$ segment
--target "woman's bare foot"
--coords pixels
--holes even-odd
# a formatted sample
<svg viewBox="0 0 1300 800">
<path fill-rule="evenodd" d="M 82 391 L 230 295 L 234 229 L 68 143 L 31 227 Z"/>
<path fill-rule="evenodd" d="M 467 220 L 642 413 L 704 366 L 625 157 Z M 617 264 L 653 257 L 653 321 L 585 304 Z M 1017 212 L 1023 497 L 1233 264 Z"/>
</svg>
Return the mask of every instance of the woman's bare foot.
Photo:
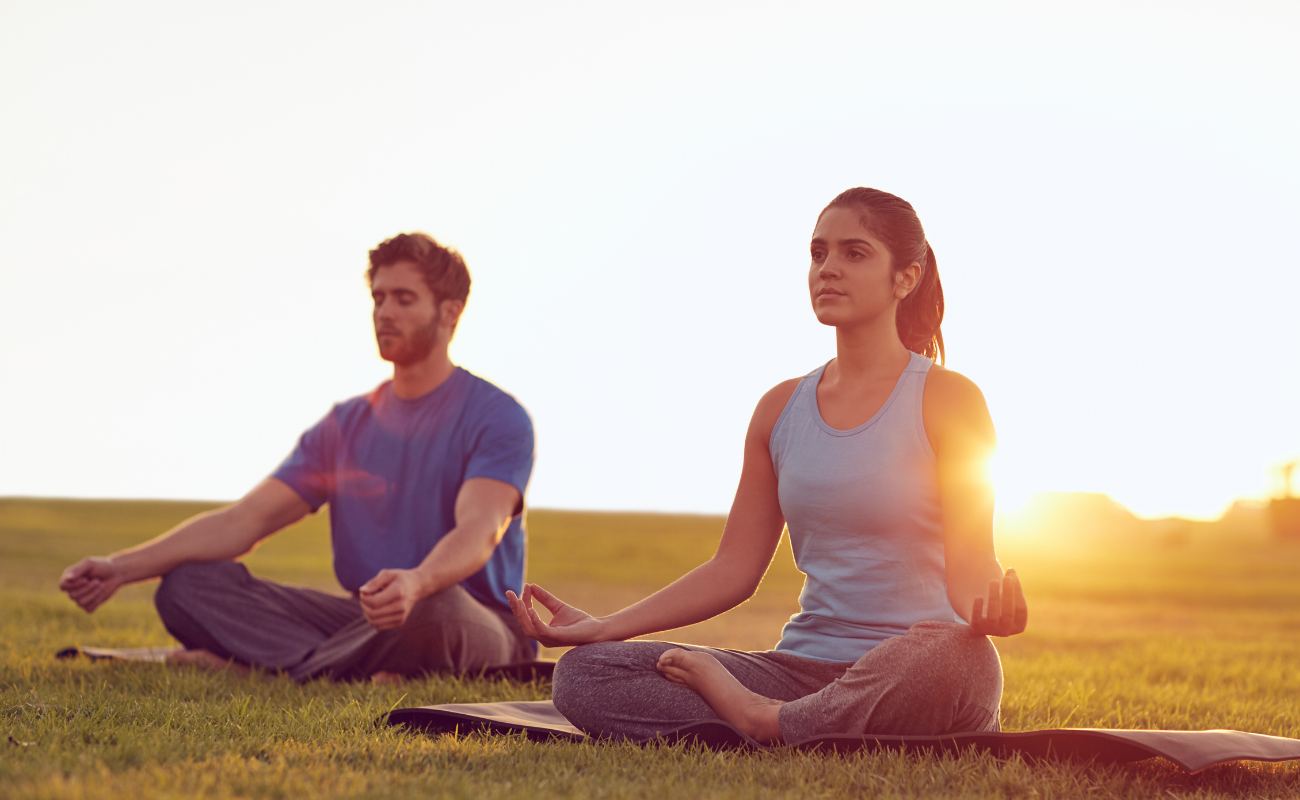
<svg viewBox="0 0 1300 800">
<path fill-rule="evenodd" d="M 167 663 L 182 665 L 190 665 L 209 670 L 216 671 L 231 669 L 242 677 L 246 677 L 251 673 L 249 668 L 230 659 L 224 659 L 207 650 L 200 649 L 198 650 L 182 650 L 171 653 L 167 657 Z"/>
<path fill-rule="evenodd" d="M 370 679 L 373 684 L 380 685 L 395 685 L 403 683 L 407 679 L 402 675 L 397 673 L 385 671 L 379 671 L 371 675 Z"/>
<path fill-rule="evenodd" d="M 760 696 L 747 689 L 710 654 L 680 649 L 671 649 L 661 654 L 656 667 L 668 680 L 696 691 L 711 707 L 720 718 L 732 724 L 752 738 L 763 743 L 778 743 L 781 739 L 778 712 L 784 702 Z"/>
</svg>

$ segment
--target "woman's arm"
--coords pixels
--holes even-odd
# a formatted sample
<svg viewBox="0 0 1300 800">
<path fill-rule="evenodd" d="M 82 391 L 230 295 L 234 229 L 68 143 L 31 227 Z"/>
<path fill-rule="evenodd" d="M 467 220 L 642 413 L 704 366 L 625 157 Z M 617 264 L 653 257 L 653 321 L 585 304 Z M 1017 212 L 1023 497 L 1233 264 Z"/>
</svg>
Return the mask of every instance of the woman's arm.
<svg viewBox="0 0 1300 800">
<path fill-rule="evenodd" d="M 927 377 L 923 402 L 923 416 L 926 433 L 936 457 L 945 552 L 947 592 L 952 608 L 982 634 L 1006 636 L 1024 631 L 1027 620 L 1027 609 L 1017 576 L 1012 569 L 1004 573 L 995 555 L 993 536 L 994 494 L 987 466 L 996 448 L 996 434 L 982 393 L 974 383 L 958 373 L 935 367 Z"/>
<path fill-rule="evenodd" d="M 649 597 L 607 617 L 595 618 L 567 605 L 539 587 L 525 585 L 522 599 L 508 592 L 510 604 L 525 632 L 545 645 L 556 646 L 625 639 L 693 624 L 723 613 L 750 598 L 756 590 L 776 550 L 784 524 L 777 496 L 777 482 L 769 448 L 769 439 L 776 422 L 799 380 L 786 381 L 765 394 L 758 404 L 746 434 L 742 475 L 717 552 L 710 560 Z M 550 625 L 544 623 L 531 605 L 534 596 L 554 615 Z"/>
</svg>

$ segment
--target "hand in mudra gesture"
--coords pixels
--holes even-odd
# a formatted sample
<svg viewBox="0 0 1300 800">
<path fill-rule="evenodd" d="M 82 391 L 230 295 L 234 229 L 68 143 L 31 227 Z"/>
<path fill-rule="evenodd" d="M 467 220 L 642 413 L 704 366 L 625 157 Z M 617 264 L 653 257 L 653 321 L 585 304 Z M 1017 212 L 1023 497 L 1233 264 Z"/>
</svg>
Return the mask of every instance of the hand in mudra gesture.
<svg viewBox="0 0 1300 800">
<path fill-rule="evenodd" d="M 991 636 L 1010 636 L 1023 632 L 1027 624 L 1027 607 L 1018 577 L 1013 569 L 1006 571 L 1001 581 L 995 580 L 990 582 L 986 609 L 985 597 L 974 598 L 970 624 L 975 633 Z"/>
<path fill-rule="evenodd" d="M 570 646 L 603 640 L 605 625 L 603 621 L 561 601 L 539 586 L 525 584 L 522 598 L 507 590 L 507 597 L 514 615 L 527 635 L 547 647 Z M 543 622 L 531 603 L 535 597 L 553 616 L 549 625 Z"/>
</svg>

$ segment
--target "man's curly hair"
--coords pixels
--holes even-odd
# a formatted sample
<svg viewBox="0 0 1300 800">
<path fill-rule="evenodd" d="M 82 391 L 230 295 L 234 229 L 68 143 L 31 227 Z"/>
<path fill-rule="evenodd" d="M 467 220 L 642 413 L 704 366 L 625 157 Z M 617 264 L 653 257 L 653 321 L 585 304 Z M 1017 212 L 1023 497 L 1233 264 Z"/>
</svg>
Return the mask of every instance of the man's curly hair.
<svg viewBox="0 0 1300 800">
<path fill-rule="evenodd" d="M 402 261 L 410 261 L 420 270 L 426 283 L 434 294 L 435 303 L 448 299 L 466 302 L 469 293 L 471 279 L 463 258 L 456 250 L 439 245 L 430 235 L 420 232 L 399 234 L 383 242 L 369 252 L 369 267 L 366 274 L 368 282 L 372 282 L 375 274 L 379 268 L 392 265 Z"/>
</svg>

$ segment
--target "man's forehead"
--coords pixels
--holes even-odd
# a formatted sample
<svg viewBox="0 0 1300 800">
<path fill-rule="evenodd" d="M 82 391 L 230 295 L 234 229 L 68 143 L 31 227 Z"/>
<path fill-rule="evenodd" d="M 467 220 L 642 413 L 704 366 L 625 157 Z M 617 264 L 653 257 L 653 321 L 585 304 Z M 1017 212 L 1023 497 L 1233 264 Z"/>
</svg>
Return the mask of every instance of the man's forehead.
<svg viewBox="0 0 1300 800">
<path fill-rule="evenodd" d="M 404 260 L 376 268 L 371 283 L 372 290 L 380 290 L 391 291 L 401 289 L 405 289 L 419 293 L 426 293 L 430 292 L 418 267 L 411 261 Z"/>
</svg>

